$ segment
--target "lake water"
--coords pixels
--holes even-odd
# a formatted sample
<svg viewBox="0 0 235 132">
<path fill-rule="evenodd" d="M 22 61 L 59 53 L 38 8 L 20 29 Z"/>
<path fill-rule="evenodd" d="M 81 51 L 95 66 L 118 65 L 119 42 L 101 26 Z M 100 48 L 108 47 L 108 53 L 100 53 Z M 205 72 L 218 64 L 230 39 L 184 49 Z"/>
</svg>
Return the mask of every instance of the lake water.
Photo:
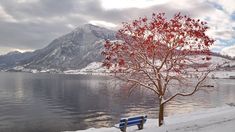
<svg viewBox="0 0 235 132">
<path fill-rule="evenodd" d="M 149 92 L 141 90 L 135 92 L 130 96 L 128 98 L 128 92 L 123 88 L 121 88 L 110 83 L 109 77 L 83 75 L 44 74 L 16 73 L 8 73 L 0 72 L 0 132 L 57 132 L 65 130 L 77 130 L 86 129 L 92 127 L 102 127 L 113 126 L 122 117 L 126 117 L 141 114 L 147 114 L 149 118 L 157 118 L 158 108 L 155 96 Z M 228 103 L 235 103 L 235 80 L 229 79 L 217 79 L 211 81 L 216 87 L 208 93 L 207 91 L 201 91 L 191 97 L 177 98 L 169 103 L 167 105 L 165 111 L 167 116 L 204 109 L 222 106 Z"/>
</svg>

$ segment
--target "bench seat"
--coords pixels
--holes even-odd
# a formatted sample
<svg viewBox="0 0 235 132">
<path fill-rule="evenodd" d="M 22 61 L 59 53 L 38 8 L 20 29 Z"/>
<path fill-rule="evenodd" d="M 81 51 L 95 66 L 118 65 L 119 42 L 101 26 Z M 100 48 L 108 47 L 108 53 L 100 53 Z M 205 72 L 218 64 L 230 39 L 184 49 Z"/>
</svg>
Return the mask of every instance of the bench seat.
<svg viewBox="0 0 235 132">
<path fill-rule="evenodd" d="M 145 115 L 141 115 L 143 116 L 137 116 L 126 118 L 124 118 L 120 119 L 120 122 L 118 127 L 118 129 L 119 127 L 122 132 L 126 132 L 126 129 L 127 127 L 137 125 L 139 130 L 143 129 L 143 125 L 147 120 L 147 116 Z"/>
</svg>

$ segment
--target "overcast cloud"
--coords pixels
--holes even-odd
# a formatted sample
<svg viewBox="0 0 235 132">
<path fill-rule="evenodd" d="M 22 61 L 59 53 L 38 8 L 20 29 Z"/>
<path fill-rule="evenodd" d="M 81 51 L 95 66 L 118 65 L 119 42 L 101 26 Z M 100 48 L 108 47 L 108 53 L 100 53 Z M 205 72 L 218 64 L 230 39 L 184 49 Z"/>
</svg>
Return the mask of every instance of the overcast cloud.
<svg viewBox="0 0 235 132">
<path fill-rule="evenodd" d="M 45 47 L 54 39 L 73 30 L 73 29 L 86 23 L 90 23 L 95 24 L 109 28 L 117 29 L 121 24 L 121 22 L 130 21 L 141 16 L 148 16 L 155 12 L 166 12 L 167 16 L 171 16 L 178 11 L 193 17 L 202 19 L 208 22 L 211 30 L 207 33 L 217 40 L 216 45 L 212 47 L 212 50 L 219 52 L 222 50 L 226 55 L 226 51 L 230 55 L 235 55 L 234 51 L 235 39 L 235 0 L 229 0 L 167 0 L 163 1 L 161 0 L 0 0 L 0 55 L 14 50 L 24 51 L 33 50 Z"/>
</svg>

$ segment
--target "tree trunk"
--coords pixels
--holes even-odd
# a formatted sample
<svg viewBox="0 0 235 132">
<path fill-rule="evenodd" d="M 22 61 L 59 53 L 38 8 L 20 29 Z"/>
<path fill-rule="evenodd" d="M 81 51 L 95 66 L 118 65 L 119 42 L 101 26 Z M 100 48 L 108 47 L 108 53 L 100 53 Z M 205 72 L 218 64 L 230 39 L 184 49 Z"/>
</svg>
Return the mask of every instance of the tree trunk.
<svg viewBox="0 0 235 132">
<path fill-rule="evenodd" d="M 159 104 L 159 127 L 163 125 L 164 117 L 164 104 L 161 104 L 161 99 L 158 101 L 160 101 Z"/>
</svg>

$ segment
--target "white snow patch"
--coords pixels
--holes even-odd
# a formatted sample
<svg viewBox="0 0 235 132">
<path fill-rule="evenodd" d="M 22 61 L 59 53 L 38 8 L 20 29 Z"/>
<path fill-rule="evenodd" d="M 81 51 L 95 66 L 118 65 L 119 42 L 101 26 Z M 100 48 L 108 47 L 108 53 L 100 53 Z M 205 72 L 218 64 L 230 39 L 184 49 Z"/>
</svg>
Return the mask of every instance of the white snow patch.
<svg viewBox="0 0 235 132">
<path fill-rule="evenodd" d="M 235 71 L 214 71 L 210 73 L 209 76 L 210 77 L 214 79 L 219 78 L 228 78 L 226 79 L 230 78 L 234 79 L 235 77 Z"/>
<path fill-rule="evenodd" d="M 66 74 L 90 74 L 105 75 L 107 73 L 111 73 L 109 72 L 111 71 L 102 66 L 102 62 L 93 62 L 89 64 L 84 68 L 75 70 L 68 70 L 63 72 Z"/>
<path fill-rule="evenodd" d="M 193 132 L 220 132 L 224 131 L 229 132 L 234 132 L 235 128 L 235 107 L 229 106 L 225 106 L 223 107 L 210 109 L 191 113 L 172 116 L 170 117 L 166 117 L 165 120 L 164 124 L 162 127 L 158 127 L 157 124 L 158 120 L 156 119 L 148 119 L 144 126 L 144 130 L 138 130 L 136 126 L 126 128 L 128 132 Z M 85 130 L 80 130 L 74 132 L 120 132 L 120 130 L 116 128 L 112 127 L 113 128 L 92 128 Z"/>
</svg>

